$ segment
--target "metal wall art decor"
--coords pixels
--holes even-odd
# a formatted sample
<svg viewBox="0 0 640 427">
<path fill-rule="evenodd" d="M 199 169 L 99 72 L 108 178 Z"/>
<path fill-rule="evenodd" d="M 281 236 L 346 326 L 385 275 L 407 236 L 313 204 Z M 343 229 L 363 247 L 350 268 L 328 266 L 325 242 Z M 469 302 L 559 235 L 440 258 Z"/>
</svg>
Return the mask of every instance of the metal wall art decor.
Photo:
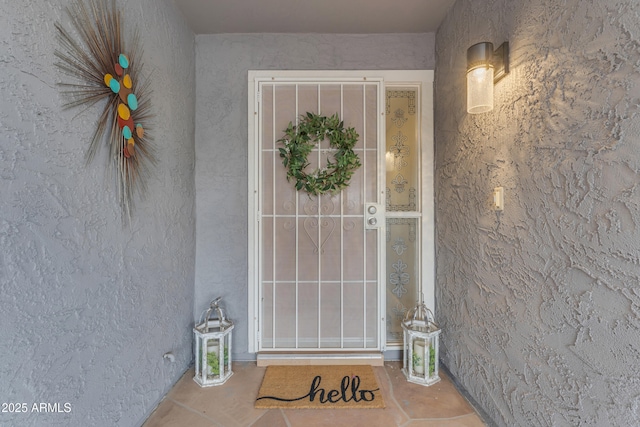
<svg viewBox="0 0 640 427">
<path fill-rule="evenodd" d="M 306 116 L 302 115 L 297 127 L 290 122 L 288 128 L 284 130 L 285 136 L 277 141 L 285 146 L 279 149 L 280 156 L 283 160 L 283 164 L 287 169 L 287 180 L 296 179 L 295 187 L 297 191 L 304 190 L 309 194 L 316 195 L 338 192 L 347 186 L 355 170 L 361 166 L 358 156 L 353 150 L 359 136 L 353 127 L 345 129 L 343 123 L 336 114 L 328 117 L 307 112 Z M 308 157 L 314 147 L 327 138 L 331 148 L 335 149 L 333 162 L 328 158 L 326 167 L 317 169 L 312 174 L 304 171 L 310 164 Z"/>
<path fill-rule="evenodd" d="M 67 101 L 64 108 L 81 107 L 87 108 L 99 102 L 104 103 L 104 109 L 99 117 L 86 154 L 87 164 L 91 163 L 102 143 L 107 144 L 109 170 L 114 171 L 118 195 L 123 217 L 130 219 L 132 210 L 134 193 L 144 193 L 146 176 L 150 165 L 156 163 L 147 122 L 150 118 L 150 92 L 149 81 L 142 82 L 142 69 L 139 33 L 135 31 L 129 43 L 124 43 L 120 12 L 116 8 L 115 0 L 90 0 L 86 1 L 76 0 L 67 10 L 74 32 L 67 31 L 59 23 L 55 24 L 61 48 L 54 53 L 58 59 L 55 65 L 74 81 L 59 83 Z"/>
</svg>

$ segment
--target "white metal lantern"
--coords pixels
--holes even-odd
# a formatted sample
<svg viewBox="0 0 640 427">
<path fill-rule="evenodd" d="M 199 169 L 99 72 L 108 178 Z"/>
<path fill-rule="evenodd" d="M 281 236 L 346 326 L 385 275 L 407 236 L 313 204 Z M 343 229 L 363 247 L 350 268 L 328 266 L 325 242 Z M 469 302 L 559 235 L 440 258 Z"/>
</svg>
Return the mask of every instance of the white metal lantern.
<svg viewBox="0 0 640 427">
<path fill-rule="evenodd" d="M 204 317 L 200 319 L 201 323 L 194 327 L 195 343 L 195 372 L 194 381 L 203 387 L 214 386 L 224 384 L 233 373 L 231 368 L 232 364 L 232 331 L 234 324 L 226 315 L 220 304 L 221 297 L 217 297 L 211 304 Z M 210 319 L 213 311 L 217 312 L 217 319 Z"/>
<path fill-rule="evenodd" d="M 416 307 L 408 312 L 402 324 L 404 335 L 403 372 L 409 382 L 429 386 L 441 380 L 438 374 L 439 361 L 438 356 L 438 337 L 441 331 L 434 321 L 433 313 L 426 306 L 422 301 Z"/>
</svg>

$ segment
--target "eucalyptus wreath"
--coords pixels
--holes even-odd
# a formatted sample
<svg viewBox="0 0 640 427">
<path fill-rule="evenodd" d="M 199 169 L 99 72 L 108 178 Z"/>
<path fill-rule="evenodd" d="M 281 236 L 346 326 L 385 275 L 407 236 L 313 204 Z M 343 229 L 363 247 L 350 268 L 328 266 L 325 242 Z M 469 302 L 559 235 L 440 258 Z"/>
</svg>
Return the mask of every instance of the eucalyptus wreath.
<svg viewBox="0 0 640 427">
<path fill-rule="evenodd" d="M 359 158 L 353 150 L 359 136 L 353 127 L 345 128 L 337 114 L 327 117 L 308 112 L 300 118 L 297 127 L 290 122 L 284 132 L 285 136 L 277 141 L 285 146 L 278 149 L 284 165 L 287 169 L 287 180 L 295 179 L 295 190 L 303 190 L 313 195 L 337 192 L 347 187 L 355 170 L 361 166 Z M 304 171 L 310 164 L 307 158 L 316 145 L 325 139 L 329 141 L 330 146 L 335 149 L 332 160 L 328 158 L 326 167 L 308 173 Z"/>
</svg>

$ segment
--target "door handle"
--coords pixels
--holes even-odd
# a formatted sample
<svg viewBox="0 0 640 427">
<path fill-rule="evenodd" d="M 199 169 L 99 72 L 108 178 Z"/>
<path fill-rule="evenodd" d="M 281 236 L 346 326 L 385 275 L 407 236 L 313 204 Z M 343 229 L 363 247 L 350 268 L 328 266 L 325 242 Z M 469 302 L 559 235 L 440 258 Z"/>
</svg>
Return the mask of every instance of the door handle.
<svg viewBox="0 0 640 427">
<path fill-rule="evenodd" d="M 381 205 L 373 203 L 366 203 L 365 206 L 365 229 L 377 229 L 381 227 L 384 223 L 384 207 Z"/>
</svg>

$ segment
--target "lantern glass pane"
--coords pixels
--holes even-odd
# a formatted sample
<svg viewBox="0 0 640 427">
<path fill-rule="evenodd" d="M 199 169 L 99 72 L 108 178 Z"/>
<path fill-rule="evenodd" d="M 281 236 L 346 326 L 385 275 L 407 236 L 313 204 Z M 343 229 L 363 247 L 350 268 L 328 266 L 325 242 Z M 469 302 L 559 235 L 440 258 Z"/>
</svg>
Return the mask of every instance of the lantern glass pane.
<svg viewBox="0 0 640 427">
<path fill-rule="evenodd" d="M 438 355 L 437 338 L 432 338 L 430 341 L 429 367 L 429 376 L 437 376 L 438 372 L 438 364 L 437 357 Z"/>
<path fill-rule="evenodd" d="M 202 368 L 201 357 L 202 339 L 199 335 L 196 335 L 195 344 L 195 349 L 194 354 L 196 355 L 195 368 L 195 373 L 196 377 L 201 377 L 202 375 L 202 371 L 201 366 Z"/>
<path fill-rule="evenodd" d="M 219 361 L 220 351 L 221 346 L 220 344 L 220 340 L 216 338 L 211 338 L 207 340 L 207 353 L 206 358 L 207 378 L 210 379 L 215 378 L 219 378 L 220 376 L 221 369 Z"/>
</svg>

